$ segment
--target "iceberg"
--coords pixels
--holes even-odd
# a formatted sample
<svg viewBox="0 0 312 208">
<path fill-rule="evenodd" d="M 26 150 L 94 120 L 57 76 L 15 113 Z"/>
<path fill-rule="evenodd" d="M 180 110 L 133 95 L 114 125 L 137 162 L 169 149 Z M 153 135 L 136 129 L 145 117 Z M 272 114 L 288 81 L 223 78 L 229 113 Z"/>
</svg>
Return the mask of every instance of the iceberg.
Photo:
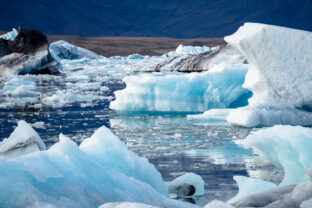
<svg viewBox="0 0 312 208">
<path fill-rule="evenodd" d="M 126 88 L 119 91 L 115 91 L 116 100 L 110 103 L 110 108 L 118 112 L 202 112 L 214 108 L 229 108 L 247 105 L 247 101 L 250 96 L 250 91 L 242 87 L 247 69 L 247 65 L 243 64 L 237 65 L 230 65 L 226 67 L 216 67 L 207 72 L 186 74 L 165 74 L 159 73 L 135 75 L 125 77 L 123 80 L 126 84 Z"/>
<path fill-rule="evenodd" d="M 312 93 L 310 89 L 312 85 L 312 76 L 311 65 L 312 59 L 310 55 L 312 46 L 312 33 L 310 32 L 270 25 L 251 23 L 245 23 L 244 26 L 240 27 L 237 32 L 230 36 L 224 37 L 225 41 L 238 50 L 245 56 L 249 63 L 249 69 L 247 73 L 243 87 L 251 90 L 253 94 L 248 106 L 234 110 L 229 115 L 228 122 L 242 126 L 256 126 L 280 124 L 302 125 L 307 126 L 312 125 L 311 113 L 312 105 Z M 280 114 L 285 111 L 284 115 Z"/>
<path fill-rule="evenodd" d="M 34 129 L 27 123 L 23 120 L 22 120 L 18 122 L 18 125 L 9 137 L 0 142 L 0 158 L 12 158 L 31 153 L 39 151 L 45 150 L 46 148 L 45 144 L 42 141 L 40 137 Z"/>
<path fill-rule="evenodd" d="M 0 36 L 0 39 L 4 39 L 6 40 L 13 41 L 16 37 L 18 35 L 18 31 L 14 28 L 13 27 L 12 31 L 9 32 Z"/>
<path fill-rule="evenodd" d="M 7 159 L 0 158 L 0 207 L 97 207 L 103 204 L 111 202 L 122 202 L 141 203 L 158 207 L 196 207 L 195 205 L 170 199 L 168 196 L 167 188 L 159 173 L 147 159 L 139 157 L 134 153 L 127 149 L 126 145 L 117 138 L 110 130 L 105 127 L 101 127 L 88 139 L 84 140 L 79 146 L 61 133 L 59 141 L 47 150 L 29 153 L 18 157 Z M 7 141 L 12 141 L 12 138 L 26 138 L 31 137 L 38 138 L 34 130 L 25 121 L 20 121 L 18 126 Z"/>
</svg>

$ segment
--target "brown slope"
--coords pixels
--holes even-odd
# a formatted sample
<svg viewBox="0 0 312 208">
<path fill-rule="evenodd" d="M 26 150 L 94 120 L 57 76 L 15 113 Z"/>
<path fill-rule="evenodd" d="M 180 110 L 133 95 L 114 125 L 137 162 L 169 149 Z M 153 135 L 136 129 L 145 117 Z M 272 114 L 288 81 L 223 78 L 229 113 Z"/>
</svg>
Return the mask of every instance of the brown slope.
<svg viewBox="0 0 312 208">
<path fill-rule="evenodd" d="M 222 38 L 211 38 L 189 39 L 160 38 L 148 37 L 93 37 L 67 36 L 48 36 L 49 41 L 52 42 L 59 40 L 64 40 L 77 46 L 83 47 L 88 49 L 98 54 L 109 57 L 118 55 L 121 56 L 125 56 L 136 53 L 143 55 L 161 55 L 168 52 L 176 49 L 179 44 L 190 45 L 204 45 L 212 47 L 219 45 L 222 47 L 226 45 L 226 44 Z"/>
</svg>

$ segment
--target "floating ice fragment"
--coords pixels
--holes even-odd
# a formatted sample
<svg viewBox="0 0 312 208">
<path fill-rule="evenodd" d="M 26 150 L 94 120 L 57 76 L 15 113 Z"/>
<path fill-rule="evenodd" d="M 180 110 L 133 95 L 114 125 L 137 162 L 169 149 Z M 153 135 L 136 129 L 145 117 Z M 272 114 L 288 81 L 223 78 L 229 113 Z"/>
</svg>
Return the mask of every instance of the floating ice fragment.
<svg viewBox="0 0 312 208">
<path fill-rule="evenodd" d="M 213 109 L 206 111 L 202 114 L 192 115 L 187 115 L 187 119 L 190 120 L 200 121 L 211 122 L 222 122 L 226 121 L 227 117 L 229 114 L 233 109 Z"/>
<path fill-rule="evenodd" d="M 5 158 L 11 158 L 20 156 L 26 154 L 46 149 L 45 144 L 44 144 L 39 136 L 29 124 L 22 120 L 18 122 L 18 125 L 9 137 L 9 138 L 5 139 L 1 142 L 0 143 L 0 157 Z"/>
<path fill-rule="evenodd" d="M 202 196 L 204 193 L 204 183 L 203 179 L 199 175 L 192 173 L 187 173 L 183 175 L 182 175 L 170 182 L 165 182 L 168 187 L 169 192 L 172 196 L 172 193 L 178 197 L 183 197 Z"/>
<path fill-rule="evenodd" d="M 18 35 L 18 31 L 14 28 L 13 27 L 12 31 L 9 32 L 0 36 L 1 40 L 2 39 L 13 41 L 16 37 Z"/>
<path fill-rule="evenodd" d="M 231 205 L 221 201 L 215 200 L 214 200 L 208 204 L 203 207 L 206 208 L 236 208 L 232 206 Z"/>
<path fill-rule="evenodd" d="M 40 129 L 46 129 L 45 124 L 44 122 L 36 122 L 32 124 L 30 124 L 30 125 L 35 128 Z"/>
</svg>

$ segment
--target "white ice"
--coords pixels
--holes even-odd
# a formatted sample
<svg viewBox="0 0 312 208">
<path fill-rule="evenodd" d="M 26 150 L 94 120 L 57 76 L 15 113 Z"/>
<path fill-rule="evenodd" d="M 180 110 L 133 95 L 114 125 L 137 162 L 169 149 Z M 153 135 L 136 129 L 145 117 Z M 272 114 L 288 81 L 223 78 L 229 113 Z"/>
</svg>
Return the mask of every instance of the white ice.
<svg viewBox="0 0 312 208">
<path fill-rule="evenodd" d="M 281 124 L 304 125 L 312 125 L 311 112 L 308 112 L 312 105 L 312 91 L 310 90 L 312 85 L 312 74 L 311 67 L 312 57 L 310 56 L 312 45 L 312 33 L 310 32 L 276 26 L 253 23 L 245 23 L 244 26 L 240 27 L 237 32 L 230 36 L 225 37 L 225 40 L 232 46 L 239 50 L 247 59 L 250 65 L 243 87 L 250 89 L 253 93 L 253 97 L 249 101 L 249 106 L 245 108 L 240 108 L 231 112 L 227 121 L 236 125 L 245 126 L 252 126 Z M 286 111 L 285 115 L 280 115 L 282 111 Z M 239 114 L 240 116 L 236 119 Z"/>
<path fill-rule="evenodd" d="M 13 27 L 12 31 L 11 31 L 0 36 L 1 40 L 2 39 L 13 41 L 18 34 L 18 31 L 14 28 Z"/>
</svg>

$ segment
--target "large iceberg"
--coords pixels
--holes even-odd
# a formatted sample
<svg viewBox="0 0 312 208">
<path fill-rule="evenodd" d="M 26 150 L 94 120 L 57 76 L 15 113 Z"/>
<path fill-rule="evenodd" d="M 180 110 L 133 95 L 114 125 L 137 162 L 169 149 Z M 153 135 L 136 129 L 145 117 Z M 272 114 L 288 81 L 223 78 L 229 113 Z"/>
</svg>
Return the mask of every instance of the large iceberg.
<svg viewBox="0 0 312 208">
<path fill-rule="evenodd" d="M 0 207 L 97 207 L 104 203 L 113 202 L 136 202 L 161 207 L 195 207 L 193 205 L 168 198 L 167 188 L 158 171 L 144 158 L 139 157 L 134 153 L 128 150 L 124 144 L 105 127 L 101 127 L 88 139 L 82 142 L 80 146 L 61 134 L 58 142 L 45 151 L 38 151 L 10 159 L 0 159 Z M 32 135 L 37 136 L 28 124 L 22 121 L 8 140 L 23 136 Z"/>
<path fill-rule="evenodd" d="M 225 37 L 225 40 L 232 46 L 239 50 L 246 58 L 250 64 L 243 87 L 250 89 L 254 93 L 247 107 L 237 109 L 232 111 L 227 120 L 235 125 L 248 126 L 255 126 L 279 124 L 306 125 L 312 125 L 312 118 L 311 114 L 312 104 L 312 94 L 311 90 L 312 84 L 312 72 L 311 67 L 312 59 L 311 55 L 312 41 L 312 33 L 310 32 L 287 28 L 276 26 L 253 23 L 245 23 L 244 26 L 240 27 L 237 32 L 230 36 Z"/>
<path fill-rule="evenodd" d="M 242 88 L 242 84 L 247 70 L 247 65 L 243 64 L 231 65 L 222 67 L 216 66 L 208 72 L 201 73 L 181 74 L 147 74 L 128 76 L 123 79 L 127 86 L 124 90 L 115 92 L 116 100 L 110 103 L 110 108 L 120 112 L 201 112 L 213 108 L 229 108 L 247 105 L 247 100 L 251 94 L 249 90 Z"/>
</svg>

